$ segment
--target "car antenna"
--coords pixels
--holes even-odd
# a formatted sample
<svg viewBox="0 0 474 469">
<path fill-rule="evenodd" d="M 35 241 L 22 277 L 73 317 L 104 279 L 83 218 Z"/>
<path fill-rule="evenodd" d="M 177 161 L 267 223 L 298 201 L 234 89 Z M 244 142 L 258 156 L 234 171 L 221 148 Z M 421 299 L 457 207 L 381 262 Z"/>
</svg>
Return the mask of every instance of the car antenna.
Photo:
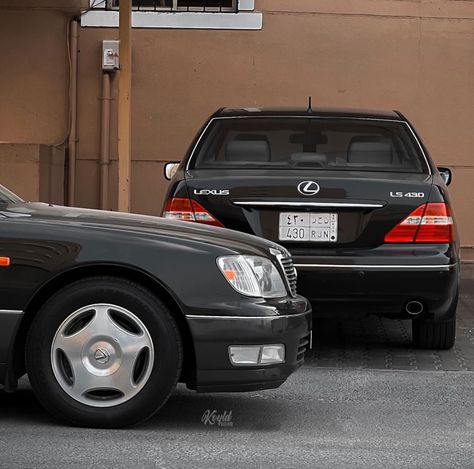
<svg viewBox="0 0 474 469">
<path fill-rule="evenodd" d="M 307 112 L 308 114 L 312 114 L 313 110 L 312 109 L 312 96 L 309 96 L 308 99 L 308 107 Z"/>
</svg>

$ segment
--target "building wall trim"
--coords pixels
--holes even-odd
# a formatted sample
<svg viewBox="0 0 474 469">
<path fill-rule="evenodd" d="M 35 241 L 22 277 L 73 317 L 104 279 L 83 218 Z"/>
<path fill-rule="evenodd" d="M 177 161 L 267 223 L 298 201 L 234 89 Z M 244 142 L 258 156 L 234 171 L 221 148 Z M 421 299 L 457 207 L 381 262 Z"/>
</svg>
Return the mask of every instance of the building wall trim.
<svg viewBox="0 0 474 469">
<path fill-rule="evenodd" d="M 137 28 L 178 29 L 205 29 L 228 30 L 261 30 L 263 25 L 263 16 L 261 12 L 254 12 L 254 0 L 239 0 L 238 13 L 218 12 L 172 12 L 150 11 L 132 11 L 132 27 Z M 93 8 L 81 16 L 81 26 L 86 27 L 104 27 L 117 28 L 119 21 L 119 13 L 115 10 L 104 10 L 99 8 L 95 9 Z"/>
</svg>

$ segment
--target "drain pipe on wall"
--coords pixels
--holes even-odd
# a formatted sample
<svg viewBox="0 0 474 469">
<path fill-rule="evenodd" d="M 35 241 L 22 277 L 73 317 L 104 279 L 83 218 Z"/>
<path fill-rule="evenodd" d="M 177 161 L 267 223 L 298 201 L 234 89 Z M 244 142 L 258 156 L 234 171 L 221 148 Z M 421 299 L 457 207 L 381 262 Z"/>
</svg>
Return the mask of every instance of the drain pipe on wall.
<svg viewBox="0 0 474 469">
<path fill-rule="evenodd" d="M 69 92 L 70 120 L 70 130 L 68 140 L 68 173 L 67 184 L 68 188 L 67 203 L 70 206 L 74 206 L 75 200 L 76 159 L 77 147 L 77 95 L 78 53 L 78 30 L 79 20 L 75 17 L 70 23 L 69 46 L 70 70 L 70 88 Z"/>
<path fill-rule="evenodd" d="M 101 114 L 100 141 L 100 209 L 104 210 L 108 210 L 108 187 L 109 175 L 110 153 L 110 118 L 111 96 L 111 74 L 108 72 L 104 72 L 102 76 Z"/>
</svg>

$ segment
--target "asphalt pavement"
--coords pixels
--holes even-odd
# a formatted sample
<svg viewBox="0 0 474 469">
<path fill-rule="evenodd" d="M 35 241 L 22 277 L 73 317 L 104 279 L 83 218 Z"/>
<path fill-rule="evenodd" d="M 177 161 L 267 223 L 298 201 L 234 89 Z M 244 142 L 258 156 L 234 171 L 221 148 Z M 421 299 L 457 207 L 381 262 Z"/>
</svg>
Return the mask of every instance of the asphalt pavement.
<svg viewBox="0 0 474 469">
<path fill-rule="evenodd" d="M 316 321 L 315 347 L 308 355 L 304 366 L 277 390 L 238 394 L 197 394 L 180 386 L 160 413 L 143 425 L 125 430 L 93 430 L 66 427 L 51 419 L 36 401 L 27 381 L 23 380 L 17 394 L 0 393 L 0 467 L 13 468 L 74 467 L 178 467 L 211 468 L 244 467 L 300 468 L 307 467 L 340 468 L 349 467 L 372 468 L 408 467 L 413 468 L 474 468 L 474 266 L 464 266 L 456 347 L 450 351 L 416 351 L 411 348 L 409 323 L 399 321 L 388 321 L 372 318 L 350 321 Z"/>
</svg>

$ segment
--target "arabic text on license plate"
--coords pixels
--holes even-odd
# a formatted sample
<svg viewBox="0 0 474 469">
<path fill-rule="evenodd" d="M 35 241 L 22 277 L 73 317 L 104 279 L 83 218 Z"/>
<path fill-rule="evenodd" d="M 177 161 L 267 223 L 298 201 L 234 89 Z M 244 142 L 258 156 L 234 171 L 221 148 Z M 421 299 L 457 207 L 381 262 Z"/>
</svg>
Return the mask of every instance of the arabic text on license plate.
<svg viewBox="0 0 474 469">
<path fill-rule="evenodd" d="M 338 215 L 335 213 L 306 213 L 284 212 L 280 213 L 279 224 L 279 241 L 298 241 L 321 242 L 337 242 Z"/>
</svg>

